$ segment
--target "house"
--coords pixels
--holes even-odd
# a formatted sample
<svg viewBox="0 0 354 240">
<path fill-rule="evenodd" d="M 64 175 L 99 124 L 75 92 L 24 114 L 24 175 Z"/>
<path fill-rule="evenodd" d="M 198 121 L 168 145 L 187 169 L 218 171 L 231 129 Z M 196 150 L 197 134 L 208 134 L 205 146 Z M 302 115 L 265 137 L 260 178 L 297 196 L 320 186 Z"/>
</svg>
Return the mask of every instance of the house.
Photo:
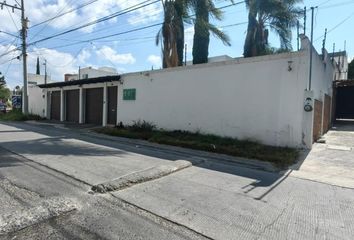
<svg viewBox="0 0 354 240">
<path fill-rule="evenodd" d="M 345 51 L 342 51 L 338 52 L 330 53 L 329 56 L 335 64 L 336 66 L 335 81 L 340 81 L 347 80 L 348 78 L 348 59 L 347 52 Z"/>
<path fill-rule="evenodd" d="M 64 79 L 64 81 L 70 81 L 84 79 L 102 77 L 107 76 L 111 76 L 118 75 L 118 73 L 116 69 L 115 68 L 107 67 L 101 67 L 97 69 L 90 67 L 85 67 L 87 68 L 82 68 L 80 69 L 78 74 L 65 74 Z"/>
<path fill-rule="evenodd" d="M 35 74 L 28 73 L 27 76 L 28 85 L 31 86 L 29 85 L 34 85 L 34 86 L 38 85 L 52 82 L 51 77 L 52 76 L 48 76 Z"/>
<path fill-rule="evenodd" d="M 325 58 L 317 53 L 306 36 L 302 36 L 302 46 L 300 51 L 249 58 L 230 59 L 206 64 L 124 74 L 39 85 L 46 93 L 47 118 L 64 121 L 95 124 L 104 126 L 120 124 L 129 125 L 138 119 L 154 123 L 157 127 L 168 130 L 181 130 L 253 140 L 269 145 L 302 148 L 311 148 L 312 144 L 329 129 L 332 119 L 332 85 L 337 67 L 326 54 Z M 312 73 L 310 81 L 310 54 L 311 50 L 313 54 Z"/>
<path fill-rule="evenodd" d="M 233 60 L 233 58 L 227 55 L 220 55 L 222 56 L 217 56 L 208 58 L 208 63 L 213 63 L 226 61 Z M 193 61 L 187 61 L 186 65 L 188 66 L 193 65 Z"/>
</svg>

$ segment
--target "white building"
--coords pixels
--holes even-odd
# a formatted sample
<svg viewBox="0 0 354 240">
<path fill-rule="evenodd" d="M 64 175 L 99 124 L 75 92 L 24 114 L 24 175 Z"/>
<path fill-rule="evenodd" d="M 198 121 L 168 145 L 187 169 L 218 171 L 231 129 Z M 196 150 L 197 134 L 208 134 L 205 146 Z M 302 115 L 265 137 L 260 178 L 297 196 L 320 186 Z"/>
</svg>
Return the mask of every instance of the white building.
<svg viewBox="0 0 354 240">
<path fill-rule="evenodd" d="M 47 83 L 51 83 L 52 81 L 50 76 L 40 75 L 28 73 L 27 76 L 28 85 L 36 85 L 45 84 L 45 81 L 47 81 Z"/>
<path fill-rule="evenodd" d="M 347 52 L 345 51 L 339 51 L 341 52 L 330 53 L 329 56 L 334 62 L 336 64 L 336 68 L 335 81 L 339 81 L 348 80 L 348 68 L 349 66 Z"/>
<path fill-rule="evenodd" d="M 221 55 L 219 56 L 209 57 L 208 59 L 208 63 L 213 63 L 227 61 L 233 60 L 233 58 L 227 55 Z M 185 65 L 189 66 L 193 65 L 193 61 L 187 61 L 187 64 Z"/>
<path fill-rule="evenodd" d="M 79 74 L 65 74 L 65 81 L 70 81 L 82 79 L 94 78 L 101 77 L 118 75 L 118 73 L 116 69 L 115 68 L 107 67 L 101 67 L 97 69 L 91 67 L 87 67 L 85 68 L 81 68 L 78 73 Z"/>
<path fill-rule="evenodd" d="M 71 121 L 79 123 L 99 124 L 105 126 L 109 124 L 115 125 L 121 123 L 128 126 L 137 120 L 143 120 L 154 123 L 158 128 L 169 130 L 183 130 L 232 137 L 240 139 L 251 139 L 268 145 L 311 148 L 313 142 L 329 129 L 331 121 L 332 103 L 332 85 L 336 67 L 328 56 L 324 58 L 318 54 L 306 37 L 302 37 L 302 47 L 300 51 L 295 52 L 249 58 L 241 58 L 213 63 L 195 65 L 97 78 L 82 79 L 77 81 L 56 83 L 41 86 L 47 93 L 47 118 L 63 121 Z M 310 55 L 313 51 L 313 66 L 311 86 L 309 88 Z"/>
</svg>

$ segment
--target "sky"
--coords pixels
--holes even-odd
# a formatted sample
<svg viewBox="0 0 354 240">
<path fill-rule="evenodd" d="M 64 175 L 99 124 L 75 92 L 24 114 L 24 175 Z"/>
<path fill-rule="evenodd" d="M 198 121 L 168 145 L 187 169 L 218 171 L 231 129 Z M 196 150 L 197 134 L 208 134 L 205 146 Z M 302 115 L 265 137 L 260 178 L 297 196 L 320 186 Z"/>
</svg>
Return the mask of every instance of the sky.
<svg viewBox="0 0 354 240">
<path fill-rule="evenodd" d="M 28 73 L 35 73 L 37 56 L 41 59 L 41 74 L 44 70 L 43 61 L 47 59 L 47 72 L 54 81 L 63 81 L 65 73 L 77 73 L 79 68 L 91 66 L 96 68 L 106 66 L 116 68 L 121 73 L 157 69 L 161 68 L 161 46 L 156 46 L 155 37 L 161 26 L 157 24 L 162 23 L 163 15 L 161 3 L 153 0 L 98 0 L 93 3 L 43 24 L 37 24 L 81 6 L 94 0 L 25 0 L 26 16 L 29 20 L 28 41 L 30 45 L 28 49 Z M 314 46 L 320 51 L 325 28 L 328 29 L 326 47 L 331 53 L 335 42 L 337 51 L 344 50 L 344 44 L 346 40 L 346 49 L 350 58 L 354 58 L 354 0 L 305 0 L 299 6 L 300 8 L 317 6 L 314 17 Z M 4 7 L 0 12 L 0 72 L 4 75 L 8 85 L 12 90 L 16 85 L 22 86 L 22 62 L 15 58 L 21 54 L 15 50 L 3 57 L 2 54 L 17 48 L 21 45 L 21 40 L 11 35 L 19 35 L 20 23 L 20 11 Z M 229 0 L 215 0 L 217 7 L 223 7 L 224 17 L 222 21 L 213 21 L 213 23 L 229 35 L 231 39 L 231 46 L 226 46 L 219 40 L 214 37 L 210 38 L 209 57 L 223 55 L 238 57 L 242 56 L 247 26 L 247 11 L 244 3 L 231 6 Z M 44 41 L 36 43 L 37 41 L 85 24 L 114 13 L 133 7 L 145 1 L 146 6 L 103 22 Z M 186 25 L 187 61 L 192 59 L 193 25 Z M 274 47 L 279 47 L 279 40 L 276 34 L 271 31 L 270 44 Z M 306 35 L 310 36 L 311 12 L 307 11 Z M 293 32 L 293 49 L 297 49 L 296 28 Z M 16 0 L 7 0 L 7 4 L 16 4 Z M 110 35 L 116 35 L 108 38 L 96 39 Z"/>
</svg>

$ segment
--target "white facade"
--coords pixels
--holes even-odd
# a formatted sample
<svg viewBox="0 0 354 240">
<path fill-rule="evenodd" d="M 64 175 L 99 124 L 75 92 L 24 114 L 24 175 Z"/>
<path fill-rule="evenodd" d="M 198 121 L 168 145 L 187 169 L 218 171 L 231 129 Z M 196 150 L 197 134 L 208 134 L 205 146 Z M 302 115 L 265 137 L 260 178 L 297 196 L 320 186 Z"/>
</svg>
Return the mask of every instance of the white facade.
<svg viewBox="0 0 354 240">
<path fill-rule="evenodd" d="M 67 77 L 66 81 L 72 81 L 81 79 L 98 78 L 98 77 L 113 76 L 118 75 L 118 73 L 116 69 L 115 68 L 107 67 L 101 67 L 97 69 L 90 67 L 85 67 L 87 68 L 82 68 L 80 69 L 78 74 L 67 74 L 66 73 Z"/>
<path fill-rule="evenodd" d="M 256 140 L 268 145 L 299 147 L 312 145 L 312 128 L 313 114 L 309 114 L 304 111 L 304 99 L 309 93 L 305 92 L 308 86 L 309 76 L 309 42 L 306 37 L 303 41 L 303 49 L 299 52 L 258 57 L 179 68 L 123 75 L 122 77 L 124 84 L 119 89 L 118 95 L 123 96 L 123 89 L 136 89 L 136 101 L 125 101 L 119 97 L 118 108 L 118 120 L 127 125 L 139 119 L 155 123 L 160 128 L 171 130 L 178 130 L 197 131 L 224 136 Z M 328 58 L 325 65 L 313 48 L 314 55 L 312 84 L 313 94 L 318 100 L 323 100 L 324 94 L 332 95 L 333 67 Z"/>
<path fill-rule="evenodd" d="M 28 85 L 37 85 L 44 84 L 45 82 L 45 77 L 44 75 L 40 75 L 34 74 L 29 73 L 28 75 L 27 73 L 27 77 Z M 52 81 L 50 76 L 47 76 L 47 83 L 53 82 Z"/>
<path fill-rule="evenodd" d="M 329 57 L 323 59 L 314 49 L 307 38 L 303 37 L 301 50 L 297 52 L 249 58 L 239 58 L 234 60 L 190 66 L 127 74 L 121 75 L 121 80 L 112 82 L 66 86 L 59 88 L 50 88 L 49 91 L 63 91 L 73 89 L 80 89 L 80 124 L 85 117 L 82 105 L 85 101 L 82 89 L 99 87 L 105 90 L 103 97 L 103 126 L 107 124 L 107 86 L 118 86 L 117 124 L 121 122 L 125 125 L 131 125 L 133 121 L 142 120 L 154 123 L 157 127 L 167 130 L 183 130 L 251 140 L 274 146 L 305 147 L 311 148 L 313 141 L 314 112 L 304 112 L 305 99 L 310 97 L 312 106 L 315 99 L 324 102 L 325 94 L 332 96 L 332 82 L 334 78 L 335 70 Z M 136 100 L 123 100 L 124 90 L 136 89 Z M 310 51 L 313 51 L 313 59 L 311 85 L 309 90 Z M 61 114 L 65 113 L 64 105 L 62 101 Z"/>
<path fill-rule="evenodd" d="M 220 55 L 222 56 L 217 56 L 208 58 L 208 63 L 213 63 L 227 61 L 233 60 L 233 58 L 227 55 Z M 187 64 L 185 65 L 189 66 L 193 65 L 193 61 L 187 61 Z"/>
<path fill-rule="evenodd" d="M 118 75 L 117 71 L 113 68 L 104 67 L 97 69 L 95 69 L 91 67 L 86 67 L 88 68 L 82 68 L 80 71 L 80 79 L 84 79 L 102 77 L 107 76 Z"/>
<path fill-rule="evenodd" d="M 42 89 L 35 85 L 29 85 L 28 88 L 28 99 L 29 113 L 32 114 L 40 116 L 44 118 L 47 117 L 47 103 L 46 90 Z"/>
</svg>

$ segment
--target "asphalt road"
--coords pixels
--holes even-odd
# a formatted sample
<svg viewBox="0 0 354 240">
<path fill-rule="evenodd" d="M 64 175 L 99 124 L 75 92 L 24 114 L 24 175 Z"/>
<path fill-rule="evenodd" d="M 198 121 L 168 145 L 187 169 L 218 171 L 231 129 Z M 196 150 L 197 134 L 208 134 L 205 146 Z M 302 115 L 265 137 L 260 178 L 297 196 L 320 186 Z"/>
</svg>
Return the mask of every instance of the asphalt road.
<svg viewBox="0 0 354 240">
<path fill-rule="evenodd" d="M 354 153 L 351 148 L 345 151 L 333 149 L 333 144 L 340 144 L 342 138 L 354 140 L 354 132 L 330 132 L 328 140 L 332 146 L 317 145 L 304 161 L 290 171 L 280 173 L 264 171 L 253 164 L 231 164 L 227 157 L 204 154 L 188 150 L 145 145 L 137 141 L 127 141 L 99 138 L 65 126 L 27 123 L 0 123 L 0 202 L 0 233 L 2 228 L 8 232 L 2 237 L 6 239 L 221 239 L 267 239 L 271 240 L 296 239 L 354 239 L 354 189 L 349 187 L 353 181 L 347 168 L 354 165 Z M 129 185 L 129 187 L 105 194 L 93 194 L 89 191 L 93 185 L 125 178 L 170 164 L 177 160 L 191 161 L 195 165 L 154 180 Z M 334 173 L 329 178 L 329 172 Z"/>
<path fill-rule="evenodd" d="M 0 235 L 0 239 L 115 239 L 204 239 L 204 238 L 172 223 L 140 211 L 133 207 L 109 195 L 93 195 L 89 192 L 90 186 L 65 175 L 42 166 L 10 152 L 0 146 L 0 217 L 9 216 L 6 220 L 10 221 L 24 219 L 20 224 L 16 224 L 13 232 L 4 233 Z M 32 209 L 41 209 L 41 202 L 45 203 L 53 199 L 65 199 L 74 204 L 75 210 L 63 212 L 57 216 L 49 216 L 45 220 L 37 216 L 37 221 L 26 223 L 34 217 L 27 213 Z M 40 215 L 42 211 L 38 211 L 31 214 Z M 0 219 L 0 227 L 2 224 L 4 219 Z"/>
</svg>

